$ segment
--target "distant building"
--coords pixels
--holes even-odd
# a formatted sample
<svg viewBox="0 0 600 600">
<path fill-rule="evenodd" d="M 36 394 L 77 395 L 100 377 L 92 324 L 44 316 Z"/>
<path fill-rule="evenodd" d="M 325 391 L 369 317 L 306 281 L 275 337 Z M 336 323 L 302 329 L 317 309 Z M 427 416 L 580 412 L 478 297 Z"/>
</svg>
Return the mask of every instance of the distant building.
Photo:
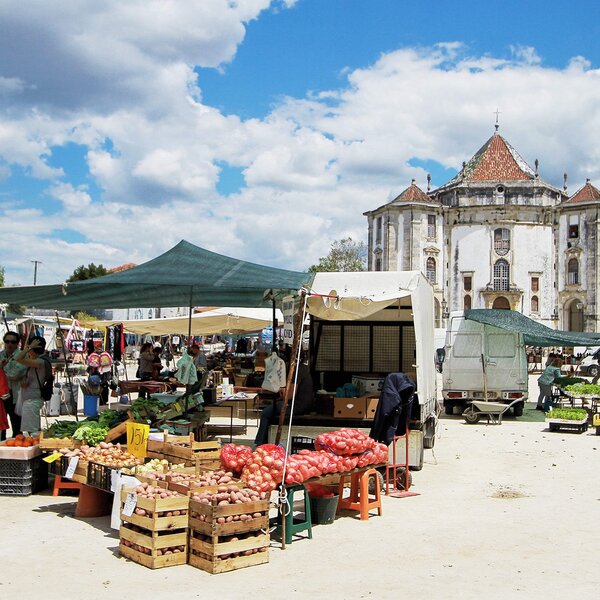
<svg viewBox="0 0 600 600">
<path fill-rule="evenodd" d="M 577 331 L 598 332 L 597 300 L 600 296 L 600 192 L 589 181 L 571 197 L 567 193 L 566 179 L 562 190 L 547 183 L 539 176 L 537 159 L 533 170 L 512 147 L 497 131 L 452 179 L 435 190 L 423 192 L 414 182 L 391 202 L 363 214 L 368 217 L 368 270 L 421 270 L 434 287 L 436 324 L 441 327 L 449 311 L 473 308 L 512 308 L 551 327 Z"/>
</svg>

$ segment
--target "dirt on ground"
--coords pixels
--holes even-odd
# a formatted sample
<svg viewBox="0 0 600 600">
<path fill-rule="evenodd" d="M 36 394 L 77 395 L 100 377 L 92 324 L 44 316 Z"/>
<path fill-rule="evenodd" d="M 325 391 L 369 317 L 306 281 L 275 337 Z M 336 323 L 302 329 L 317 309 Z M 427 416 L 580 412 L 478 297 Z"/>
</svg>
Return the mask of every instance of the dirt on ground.
<svg viewBox="0 0 600 600">
<path fill-rule="evenodd" d="M 413 490 L 420 495 L 404 498 L 383 497 L 383 516 L 361 521 L 349 515 L 339 517 L 332 525 L 314 526 L 312 540 L 298 538 L 284 551 L 273 541 L 269 564 L 213 576 L 186 565 L 152 571 L 118 556 L 118 533 L 110 529 L 108 518 L 74 519 L 75 497 L 45 494 L 26 497 L 0 497 L 2 528 L 0 593 L 3 598 L 138 598 L 197 598 L 252 599 L 328 597 L 339 599 L 372 598 L 561 598 L 568 594 L 579 599 L 599 597 L 597 558 L 600 554 L 600 486 L 598 482 L 600 439 L 591 428 L 587 433 L 549 432 L 544 422 L 507 419 L 500 425 L 467 425 L 459 416 L 441 418 L 434 450 L 426 450 L 423 470 L 413 473 Z"/>
</svg>

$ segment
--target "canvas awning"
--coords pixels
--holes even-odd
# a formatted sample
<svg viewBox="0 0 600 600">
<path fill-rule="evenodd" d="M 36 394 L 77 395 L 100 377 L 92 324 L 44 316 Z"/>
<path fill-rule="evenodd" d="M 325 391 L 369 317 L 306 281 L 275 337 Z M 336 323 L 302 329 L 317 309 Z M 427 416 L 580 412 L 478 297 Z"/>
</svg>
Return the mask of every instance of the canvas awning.
<svg viewBox="0 0 600 600">
<path fill-rule="evenodd" d="M 89 310 L 108 308 L 198 306 L 266 307 L 271 305 L 271 297 L 277 298 L 295 292 L 311 279 L 311 274 L 281 269 L 260 265 L 214 253 L 183 240 L 163 254 L 134 268 L 94 279 L 59 285 L 31 286 L 0 288 L 0 303 L 6 303 L 56 309 Z"/>
<path fill-rule="evenodd" d="M 229 334 L 234 335 L 255 332 L 272 325 L 273 309 L 261 308 L 218 308 L 194 315 L 191 320 L 191 335 L 198 335 Z M 188 317 L 117 321 L 98 320 L 86 324 L 95 328 L 106 327 L 116 323 L 123 323 L 125 331 L 136 334 L 158 336 L 188 332 L 189 322 Z M 276 310 L 276 317 L 280 322 L 284 321 L 280 310 Z"/>
<path fill-rule="evenodd" d="M 525 344 L 544 347 L 553 346 L 567 347 L 578 346 L 600 346 L 600 333 L 590 333 L 559 330 L 554 330 L 540 323 L 535 321 L 516 311 L 496 309 L 472 309 L 464 311 L 465 319 L 479 322 L 523 334 Z"/>
</svg>

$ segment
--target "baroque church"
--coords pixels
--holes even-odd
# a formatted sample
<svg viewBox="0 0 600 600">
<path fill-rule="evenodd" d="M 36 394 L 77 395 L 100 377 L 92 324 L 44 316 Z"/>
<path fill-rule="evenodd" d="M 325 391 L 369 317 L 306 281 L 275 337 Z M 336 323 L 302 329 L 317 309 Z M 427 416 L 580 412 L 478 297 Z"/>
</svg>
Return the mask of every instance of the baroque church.
<svg viewBox="0 0 600 600">
<path fill-rule="evenodd" d="M 497 125 L 495 133 L 449 182 L 434 190 L 423 190 L 413 183 L 390 202 L 364 214 L 368 219 L 368 270 L 420 270 L 434 287 L 436 327 L 444 327 L 450 312 L 473 308 L 496 308 L 513 309 L 552 328 L 592 332 L 599 331 L 597 304 L 600 292 L 600 192 L 589 181 L 573 195 L 568 195 L 566 173 L 563 190 L 546 183 L 538 173 L 538 160 L 533 170 L 500 134 Z"/>
</svg>

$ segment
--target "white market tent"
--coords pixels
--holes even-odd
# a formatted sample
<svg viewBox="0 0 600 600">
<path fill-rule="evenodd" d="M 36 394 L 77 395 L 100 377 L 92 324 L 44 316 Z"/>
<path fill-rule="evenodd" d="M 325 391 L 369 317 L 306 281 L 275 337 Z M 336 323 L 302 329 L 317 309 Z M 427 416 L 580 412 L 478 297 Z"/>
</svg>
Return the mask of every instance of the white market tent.
<svg viewBox="0 0 600 600">
<path fill-rule="evenodd" d="M 256 332 L 272 325 L 273 310 L 268 308 L 238 308 L 224 307 L 203 312 L 192 316 L 191 323 L 191 335 L 211 335 L 215 334 L 232 335 Z M 191 320 L 187 317 L 155 319 L 118 321 L 112 320 L 96 321 L 87 324 L 96 328 L 109 326 L 118 323 L 122 323 L 126 332 L 142 335 L 160 336 L 187 332 Z M 276 310 L 276 317 L 281 323 L 283 318 L 280 310 Z"/>
<path fill-rule="evenodd" d="M 417 383 L 420 398 L 424 401 L 436 398 L 435 381 L 434 344 L 434 308 L 433 289 L 422 273 L 416 271 L 394 272 L 321 272 L 316 274 L 311 286 L 311 295 L 308 299 L 308 312 L 312 315 L 324 320 L 336 321 L 393 319 L 401 321 L 414 321 L 415 336 L 417 340 L 415 360 Z M 398 310 L 385 309 L 398 303 Z"/>
</svg>

